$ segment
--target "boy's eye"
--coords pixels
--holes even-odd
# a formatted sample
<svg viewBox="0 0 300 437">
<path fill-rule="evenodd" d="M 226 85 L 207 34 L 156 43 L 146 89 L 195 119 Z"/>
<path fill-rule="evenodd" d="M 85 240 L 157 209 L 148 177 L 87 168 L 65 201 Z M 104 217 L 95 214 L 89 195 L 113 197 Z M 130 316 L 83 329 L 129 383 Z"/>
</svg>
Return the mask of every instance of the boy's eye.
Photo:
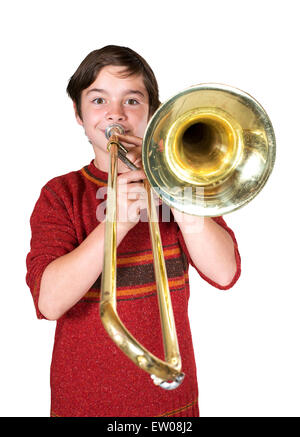
<svg viewBox="0 0 300 437">
<path fill-rule="evenodd" d="M 105 100 L 102 98 L 97 98 L 92 101 L 97 104 L 101 104 L 105 103 Z"/>
<path fill-rule="evenodd" d="M 130 98 L 131 99 L 127 99 L 126 102 L 127 104 L 131 105 L 135 105 L 139 103 L 136 99 Z"/>
</svg>

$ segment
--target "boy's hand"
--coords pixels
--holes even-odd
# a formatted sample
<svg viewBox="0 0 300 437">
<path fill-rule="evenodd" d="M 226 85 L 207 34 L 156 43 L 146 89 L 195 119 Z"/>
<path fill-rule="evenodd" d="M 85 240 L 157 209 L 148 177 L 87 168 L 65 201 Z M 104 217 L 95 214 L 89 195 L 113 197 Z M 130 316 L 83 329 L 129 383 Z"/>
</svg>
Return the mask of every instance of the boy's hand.
<svg viewBox="0 0 300 437">
<path fill-rule="evenodd" d="M 130 170 L 119 175 L 117 179 L 117 221 L 119 226 L 127 232 L 137 224 L 140 218 L 140 211 L 145 208 L 147 208 L 147 193 L 142 181 L 146 179 L 146 176 L 143 170 Z"/>
<path fill-rule="evenodd" d="M 124 228 L 127 232 L 134 227 L 139 221 L 141 209 L 147 208 L 147 195 L 143 181 L 147 178 L 143 170 L 129 170 L 125 165 L 125 170 L 122 174 L 118 176 L 117 187 L 118 196 L 117 203 L 117 217 L 118 225 Z M 141 159 L 142 145 L 142 138 L 131 135 L 122 135 L 118 134 L 118 139 L 128 150 L 126 157 L 138 167 L 142 167 Z"/>
<path fill-rule="evenodd" d="M 128 151 L 126 155 L 127 158 L 131 161 L 138 167 L 142 168 L 142 161 L 141 157 L 142 151 L 142 144 L 143 140 L 142 138 L 131 135 L 125 135 L 117 134 L 118 138 L 123 145 L 125 146 Z M 125 168 L 124 172 L 128 171 Z"/>
<path fill-rule="evenodd" d="M 138 170 L 128 170 L 128 168 L 117 177 L 117 206 L 117 218 L 118 226 L 120 226 L 127 232 L 137 224 L 140 218 L 140 211 L 147 208 L 147 192 L 144 185 L 144 182 L 147 178 L 142 168 Z M 142 138 L 130 135 L 122 135 L 118 134 L 118 138 L 120 141 L 128 150 L 126 157 L 138 167 L 142 167 L 141 153 L 142 151 Z M 160 200 L 156 195 L 155 200 L 157 205 L 161 204 Z"/>
</svg>

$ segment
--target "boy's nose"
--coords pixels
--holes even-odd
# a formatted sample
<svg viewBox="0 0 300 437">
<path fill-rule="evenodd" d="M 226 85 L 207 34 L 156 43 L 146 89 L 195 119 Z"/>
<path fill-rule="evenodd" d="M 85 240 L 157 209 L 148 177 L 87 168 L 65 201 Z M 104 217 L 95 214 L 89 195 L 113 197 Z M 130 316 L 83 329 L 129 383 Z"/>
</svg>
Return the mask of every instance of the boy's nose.
<svg viewBox="0 0 300 437">
<path fill-rule="evenodd" d="M 114 106 L 109 109 L 108 110 L 106 114 L 106 119 L 111 122 L 115 123 L 117 122 L 124 121 L 125 119 L 125 114 L 122 107 L 118 105 L 119 106 Z"/>
</svg>

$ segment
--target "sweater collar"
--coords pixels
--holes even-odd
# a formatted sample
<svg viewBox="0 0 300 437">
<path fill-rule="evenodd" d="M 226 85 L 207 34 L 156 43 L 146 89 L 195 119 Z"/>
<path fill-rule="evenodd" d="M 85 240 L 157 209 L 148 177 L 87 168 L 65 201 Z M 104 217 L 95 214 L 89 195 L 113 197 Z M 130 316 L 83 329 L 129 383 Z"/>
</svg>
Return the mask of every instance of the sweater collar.
<svg viewBox="0 0 300 437">
<path fill-rule="evenodd" d="M 94 163 L 94 158 L 90 163 L 89 165 L 84 166 L 81 170 L 82 174 L 87 178 L 98 185 L 107 185 L 108 177 L 108 173 L 101 170 L 96 167 Z"/>
</svg>

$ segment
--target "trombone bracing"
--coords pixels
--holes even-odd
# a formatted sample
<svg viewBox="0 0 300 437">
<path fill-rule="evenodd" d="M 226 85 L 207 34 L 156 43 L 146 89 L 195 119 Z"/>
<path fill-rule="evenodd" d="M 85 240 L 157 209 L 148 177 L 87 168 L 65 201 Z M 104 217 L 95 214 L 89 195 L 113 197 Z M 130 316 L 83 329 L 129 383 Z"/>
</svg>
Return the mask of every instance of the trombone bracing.
<svg viewBox="0 0 300 437">
<path fill-rule="evenodd" d="M 127 149 L 118 141 L 117 134 L 123 133 L 123 127 L 119 125 L 110 125 L 106 131 L 110 160 L 106 213 L 104 257 L 101 285 L 100 314 L 102 322 L 109 335 L 119 348 L 141 369 L 149 373 L 156 385 L 168 390 L 178 387 L 184 379 L 184 374 L 181 370 L 181 361 L 163 252 L 153 191 L 168 205 L 188 214 L 203 216 L 220 216 L 240 208 L 254 198 L 263 187 L 273 168 L 275 157 L 275 136 L 270 120 L 261 105 L 249 95 L 238 89 L 218 84 L 202 84 L 190 88 L 178 94 L 159 107 L 148 124 L 144 137 L 142 151 L 143 167 L 147 178 L 144 182 L 148 199 L 148 219 L 153 253 L 155 274 L 165 357 L 164 361 L 155 356 L 141 345 L 130 333 L 118 317 L 116 305 L 116 238 L 117 216 L 117 162 L 119 158 L 132 169 L 138 168 L 126 158 Z M 188 198 L 184 195 L 190 187 Z"/>
</svg>

